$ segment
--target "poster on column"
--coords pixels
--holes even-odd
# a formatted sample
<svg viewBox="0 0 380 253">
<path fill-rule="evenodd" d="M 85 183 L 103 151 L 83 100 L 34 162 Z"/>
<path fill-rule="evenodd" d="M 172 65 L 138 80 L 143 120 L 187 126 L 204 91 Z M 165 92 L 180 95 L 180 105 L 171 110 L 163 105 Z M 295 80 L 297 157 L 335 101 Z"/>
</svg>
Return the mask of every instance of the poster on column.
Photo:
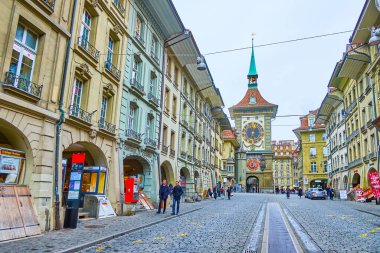
<svg viewBox="0 0 380 253">
<path fill-rule="evenodd" d="M 378 172 L 369 172 L 368 175 L 369 179 L 373 194 L 375 198 L 380 198 L 380 181 Z"/>
</svg>

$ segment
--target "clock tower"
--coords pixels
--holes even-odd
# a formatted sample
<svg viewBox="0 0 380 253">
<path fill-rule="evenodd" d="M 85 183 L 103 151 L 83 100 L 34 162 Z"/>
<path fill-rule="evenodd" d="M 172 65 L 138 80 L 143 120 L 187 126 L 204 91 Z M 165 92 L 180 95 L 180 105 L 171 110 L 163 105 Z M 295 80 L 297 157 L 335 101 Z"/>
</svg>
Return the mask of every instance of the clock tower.
<svg viewBox="0 0 380 253">
<path fill-rule="evenodd" d="M 236 176 L 239 184 L 248 192 L 273 192 L 273 183 L 272 164 L 273 154 L 271 146 L 271 121 L 276 117 L 278 106 L 270 103 L 263 98 L 258 88 L 258 76 L 256 68 L 254 50 L 252 42 L 252 51 L 249 71 L 247 76 L 248 80 L 248 88 L 245 95 L 242 100 L 235 105 L 229 108 L 230 116 L 235 122 L 235 126 L 238 132 L 238 139 L 240 143 L 240 149 L 236 154 L 237 163 Z"/>
</svg>

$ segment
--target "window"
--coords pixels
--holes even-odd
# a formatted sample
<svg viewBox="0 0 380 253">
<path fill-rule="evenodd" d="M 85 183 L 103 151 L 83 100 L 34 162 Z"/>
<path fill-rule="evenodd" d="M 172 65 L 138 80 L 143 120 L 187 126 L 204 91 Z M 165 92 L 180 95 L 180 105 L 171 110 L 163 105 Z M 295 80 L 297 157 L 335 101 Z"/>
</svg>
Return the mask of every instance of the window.
<svg viewBox="0 0 380 253">
<path fill-rule="evenodd" d="M 364 155 L 363 153 L 364 156 L 368 155 L 368 154 L 370 151 L 368 146 L 368 142 L 367 138 L 365 139 L 364 140 Z"/>
<path fill-rule="evenodd" d="M 72 99 L 71 103 L 72 107 L 70 110 L 70 114 L 75 116 L 79 116 L 79 111 L 81 106 L 83 87 L 83 82 L 79 79 L 75 78 L 74 81 L 73 92 Z"/>
<path fill-rule="evenodd" d="M 128 118 L 128 128 L 134 130 L 136 126 L 135 118 L 137 113 L 137 108 L 133 105 L 131 104 L 130 106 Z"/>
<path fill-rule="evenodd" d="M 132 63 L 132 75 L 131 77 L 132 83 L 136 83 L 140 84 L 141 74 L 142 62 L 136 57 L 134 57 Z"/>
<path fill-rule="evenodd" d="M 166 74 L 170 80 L 171 78 L 171 58 L 169 57 L 167 59 L 166 70 Z"/>
<path fill-rule="evenodd" d="M 150 76 L 149 89 L 149 93 L 153 95 L 154 97 L 156 93 L 156 89 L 157 79 L 156 75 L 152 72 Z"/>
<path fill-rule="evenodd" d="M 100 114 L 99 127 L 103 128 L 104 126 L 104 124 L 106 120 L 106 116 L 108 100 L 106 96 L 103 96 L 102 98 Z"/>
<path fill-rule="evenodd" d="M 322 135 L 322 140 L 325 141 L 327 140 L 327 135 L 328 134 L 324 133 Z"/>
<path fill-rule="evenodd" d="M 154 135 L 153 130 L 153 124 L 154 126 L 153 122 L 154 118 L 150 115 L 148 114 L 147 118 L 146 127 L 146 138 L 149 139 L 153 139 Z"/>
<path fill-rule="evenodd" d="M 175 140 L 176 142 L 175 136 L 175 132 L 173 131 L 171 131 L 171 138 L 170 147 L 173 151 L 175 148 Z"/>
<path fill-rule="evenodd" d="M 372 120 L 374 118 L 373 113 L 373 108 L 372 103 L 371 101 L 368 105 L 369 120 Z"/>
<path fill-rule="evenodd" d="M 313 173 L 317 172 L 317 167 L 316 162 L 311 162 L 311 173 Z"/>
<path fill-rule="evenodd" d="M 316 157 L 316 148 L 315 147 L 311 147 L 310 150 L 310 156 L 312 157 Z"/>
<path fill-rule="evenodd" d="M 327 147 L 323 147 L 323 156 L 326 157 L 328 156 L 328 148 Z"/>
<path fill-rule="evenodd" d="M 309 137 L 309 141 L 311 142 L 315 142 L 315 134 L 310 134 Z"/>
<path fill-rule="evenodd" d="M 152 36 L 151 49 L 151 54 L 153 58 L 157 61 L 158 61 L 158 55 L 159 49 L 158 40 L 156 36 L 154 35 Z"/>
<path fill-rule="evenodd" d="M 309 117 L 308 122 L 309 120 L 308 124 L 309 122 L 309 127 L 314 127 L 315 118 Z"/>
<path fill-rule="evenodd" d="M 113 53 L 114 47 L 114 42 L 112 38 L 110 37 L 109 37 L 107 49 L 107 53 L 106 66 L 107 68 L 107 64 L 112 64 L 113 57 L 114 51 Z"/>
<path fill-rule="evenodd" d="M 228 173 L 232 173 L 233 169 L 233 166 L 229 165 L 228 167 L 227 165 L 227 171 Z"/>
<path fill-rule="evenodd" d="M 84 10 L 82 17 L 81 23 L 80 40 L 80 44 L 84 49 L 88 50 L 90 38 L 91 28 L 92 17 L 91 16 L 87 10 Z"/>
<path fill-rule="evenodd" d="M 168 87 L 166 87 L 165 90 L 165 112 L 168 113 L 169 113 L 170 97 L 170 91 Z"/>
<path fill-rule="evenodd" d="M 20 24 L 18 24 L 14 43 L 9 71 L 12 75 L 17 75 L 21 78 L 27 81 L 31 81 L 36 57 L 37 49 L 38 38 L 36 34 L 32 32 L 27 28 Z M 14 82 L 14 85 L 28 92 L 30 88 L 30 82 L 21 82 L 19 80 Z"/>
<path fill-rule="evenodd" d="M 144 24 L 142 19 L 138 14 L 136 18 L 135 29 L 135 37 L 142 43 L 144 43 L 143 36 L 144 38 Z"/>
<path fill-rule="evenodd" d="M 172 104 L 172 111 L 173 119 L 176 120 L 177 108 L 176 110 L 177 104 L 177 97 L 173 95 Z"/>
<path fill-rule="evenodd" d="M 373 133 L 371 136 L 371 142 L 370 149 L 372 154 L 374 152 L 374 148 L 376 144 L 375 140 L 375 136 Z"/>
<path fill-rule="evenodd" d="M 323 164 L 324 168 L 324 172 L 327 173 L 328 169 L 327 171 L 328 168 L 327 163 L 328 165 L 327 161 L 324 161 Z"/>
<path fill-rule="evenodd" d="M 174 77 L 174 82 L 178 87 L 179 79 L 179 70 L 176 66 L 175 68 Z"/>
</svg>

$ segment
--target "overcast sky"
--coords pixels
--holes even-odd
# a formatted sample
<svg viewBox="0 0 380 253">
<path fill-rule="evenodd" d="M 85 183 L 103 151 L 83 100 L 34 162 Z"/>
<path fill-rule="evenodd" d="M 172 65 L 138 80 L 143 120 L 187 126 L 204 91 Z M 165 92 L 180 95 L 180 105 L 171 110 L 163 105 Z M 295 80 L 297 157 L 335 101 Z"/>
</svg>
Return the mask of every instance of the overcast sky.
<svg viewBox="0 0 380 253">
<path fill-rule="evenodd" d="M 247 88 L 247 79 L 251 50 L 245 50 L 213 55 L 206 55 L 211 52 L 251 46 L 251 34 L 255 33 L 255 45 L 344 31 L 353 30 L 355 26 L 365 1 L 361 0 L 276 0 L 272 1 L 250 0 L 172 0 L 185 26 L 192 31 L 199 47 L 206 59 L 216 85 L 220 89 L 225 105 L 225 111 L 228 115 L 228 108 L 240 101 L 243 97 Z M 352 32 L 343 34 L 279 45 L 255 48 L 255 53 L 257 69 L 259 75 L 258 86 L 261 93 L 266 100 L 279 106 L 277 115 L 299 114 L 303 115 L 319 107 L 327 91 L 327 85 L 337 61 L 342 58 L 343 52 Z M 290 117 L 282 118 L 278 117 L 272 124 L 272 140 L 297 139 L 291 130 L 299 126 L 299 117 Z"/>
</svg>

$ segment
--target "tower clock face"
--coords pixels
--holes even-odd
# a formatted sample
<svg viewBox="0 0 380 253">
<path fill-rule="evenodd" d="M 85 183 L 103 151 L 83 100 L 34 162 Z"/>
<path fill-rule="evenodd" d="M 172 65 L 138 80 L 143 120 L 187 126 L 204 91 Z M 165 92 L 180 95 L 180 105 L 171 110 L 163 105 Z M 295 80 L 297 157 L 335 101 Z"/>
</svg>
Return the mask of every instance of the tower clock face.
<svg viewBox="0 0 380 253">
<path fill-rule="evenodd" d="M 260 124 L 256 122 L 250 122 L 245 125 L 242 130 L 242 134 L 243 140 L 251 145 L 259 146 L 262 141 L 264 138 L 264 129 L 261 124 Z"/>
</svg>

